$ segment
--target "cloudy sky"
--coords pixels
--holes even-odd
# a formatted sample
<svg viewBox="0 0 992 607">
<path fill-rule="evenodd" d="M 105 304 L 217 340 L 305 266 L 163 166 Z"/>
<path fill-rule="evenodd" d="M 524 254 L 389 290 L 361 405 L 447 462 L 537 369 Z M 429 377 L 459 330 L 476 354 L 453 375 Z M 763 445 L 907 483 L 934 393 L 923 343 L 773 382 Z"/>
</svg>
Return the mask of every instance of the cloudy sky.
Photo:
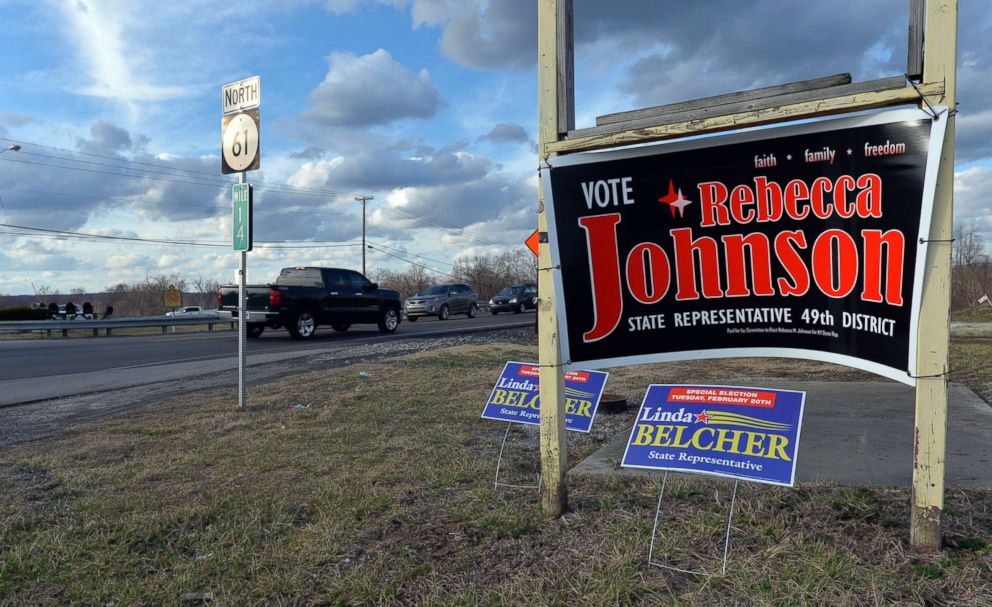
<svg viewBox="0 0 992 607">
<path fill-rule="evenodd" d="M 353 197 L 368 194 L 369 267 L 405 268 L 410 260 L 444 273 L 459 256 L 516 249 L 536 225 L 536 10 L 534 0 L 284 0 L 280 1 L 0 0 L 0 149 L 18 143 L 22 150 L 0 153 L 0 223 L 22 228 L 0 227 L 0 293 L 31 293 L 33 287 L 102 289 L 108 285 L 171 272 L 231 281 L 238 259 L 230 249 L 230 186 L 236 179 L 220 174 L 220 87 L 225 83 L 260 74 L 262 166 L 248 178 L 255 186 L 255 249 L 249 256 L 249 282 L 267 282 L 285 265 L 307 264 L 361 268 L 361 205 Z M 794 0 L 723 0 L 575 0 L 577 126 L 593 126 L 596 115 L 844 72 L 859 81 L 904 73 L 907 23 L 905 0 L 863 0 L 811 3 Z M 992 187 L 992 14 L 984 0 L 960 0 L 956 218 L 992 234 L 992 205 L 983 193 Z M 66 237 L 65 232 L 118 238 Z"/>
</svg>

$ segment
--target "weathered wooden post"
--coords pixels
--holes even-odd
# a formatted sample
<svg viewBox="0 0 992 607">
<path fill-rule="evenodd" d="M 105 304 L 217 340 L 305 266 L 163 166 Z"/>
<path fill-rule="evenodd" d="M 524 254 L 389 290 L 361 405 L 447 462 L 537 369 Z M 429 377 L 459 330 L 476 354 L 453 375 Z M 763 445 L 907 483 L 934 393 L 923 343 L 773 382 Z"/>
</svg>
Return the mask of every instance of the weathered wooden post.
<svg viewBox="0 0 992 607">
<path fill-rule="evenodd" d="M 941 548 L 941 518 L 943 507 L 947 414 L 947 385 L 949 334 L 950 280 L 954 166 L 954 111 L 956 104 L 957 0 L 930 0 L 926 3 L 924 27 L 923 83 L 944 83 L 944 102 L 950 110 L 939 119 L 947 120 L 937 180 L 929 244 L 926 249 L 926 266 L 918 333 L 917 374 L 913 467 L 913 487 L 910 543 L 915 549 L 930 552 Z"/>
<path fill-rule="evenodd" d="M 550 248 L 547 242 L 548 222 L 544 206 L 543 190 L 538 186 L 538 229 L 541 234 L 538 263 L 538 285 L 540 301 L 538 307 L 540 383 L 540 436 L 542 479 L 542 500 L 545 513 L 553 517 L 561 516 L 567 508 L 567 446 L 565 437 L 564 382 L 559 345 L 558 317 L 556 307 L 554 279 Z M 548 144 L 558 142 L 563 134 L 574 128 L 573 47 L 572 25 L 573 21 L 572 0 L 538 0 L 539 158 L 539 166 L 553 154 L 547 150 Z"/>
</svg>

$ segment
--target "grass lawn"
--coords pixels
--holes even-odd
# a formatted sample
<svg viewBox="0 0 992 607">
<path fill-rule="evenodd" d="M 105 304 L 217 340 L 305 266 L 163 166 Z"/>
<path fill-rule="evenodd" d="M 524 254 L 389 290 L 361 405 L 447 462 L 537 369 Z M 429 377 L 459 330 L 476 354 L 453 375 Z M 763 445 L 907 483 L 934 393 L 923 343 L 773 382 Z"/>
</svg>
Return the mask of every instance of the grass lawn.
<svg viewBox="0 0 992 607">
<path fill-rule="evenodd" d="M 536 348 L 521 343 L 463 347 L 292 377 L 251 390 L 248 411 L 235 411 L 236 391 L 227 389 L 180 397 L 84 427 L 62 437 L 0 451 L 0 605 L 29 605 L 477 605 L 992 605 L 992 493 L 974 490 L 949 490 L 945 514 L 948 547 L 939 555 L 918 556 L 909 549 L 909 488 L 858 488 L 805 484 L 793 489 L 743 483 L 738 500 L 727 576 L 699 577 L 645 566 L 658 485 L 653 479 L 573 478 L 569 485 L 570 513 L 557 520 L 544 519 L 536 491 L 493 489 L 496 456 L 505 426 L 478 417 L 504 361 L 536 359 Z M 670 480 L 656 550 L 675 565 L 718 569 L 730 484 L 714 480 Z M 733 359 L 624 368 L 613 371 L 608 390 L 625 393 L 636 404 L 650 381 L 725 382 L 735 378 L 865 379 L 859 372 L 817 363 Z M 538 460 L 535 430 L 517 429 L 510 435 L 504 480 L 534 481 Z M 631 424 L 634 412 L 598 416 L 591 436 L 569 433 L 570 463 L 575 463 Z M 954 348 L 954 357 L 975 387 L 989 384 L 991 371 L 973 363 L 992 354 L 989 344 L 971 343 Z"/>
</svg>

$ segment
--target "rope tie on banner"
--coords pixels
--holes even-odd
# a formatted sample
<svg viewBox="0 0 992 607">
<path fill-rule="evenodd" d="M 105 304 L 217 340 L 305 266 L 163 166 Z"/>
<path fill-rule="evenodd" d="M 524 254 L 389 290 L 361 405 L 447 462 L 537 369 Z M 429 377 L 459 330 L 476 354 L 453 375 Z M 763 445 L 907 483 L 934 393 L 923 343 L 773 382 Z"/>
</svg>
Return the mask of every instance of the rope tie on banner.
<svg viewBox="0 0 992 607">
<path fill-rule="evenodd" d="M 920 244 L 931 243 L 952 243 L 957 240 L 953 238 L 949 239 L 928 239 L 920 238 L 919 241 Z"/>
<path fill-rule="evenodd" d="M 939 112 L 932 106 L 926 96 L 922 92 L 913 80 L 907 80 L 917 93 L 920 98 L 929 110 L 927 113 L 935 120 L 939 120 L 941 115 L 948 112 L 947 108 Z M 956 114 L 956 109 L 954 111 Z"/>
<path fill-rule="evenodd" d="M 951 375 L 951 370 L 949 369 L 937 374 L 921 375 L 913 375 L 907 371 L 907 376 L 914 379 L 939 378 Z"/>
<path fill-rule="evenodd" d="M 560 270 L 561 268 L 560 264 L 548 267 L 542 268 L 538 268 L 537 271 L 545 271 Z"/>
<path fill-rule="evenodd" d="M 542 364 L 528 365 L 529 367 L 546 368 L 555 368 L 567 366 L 572 364 L 572 360 L 568 360 L 557 364 Z"/>
</svg>

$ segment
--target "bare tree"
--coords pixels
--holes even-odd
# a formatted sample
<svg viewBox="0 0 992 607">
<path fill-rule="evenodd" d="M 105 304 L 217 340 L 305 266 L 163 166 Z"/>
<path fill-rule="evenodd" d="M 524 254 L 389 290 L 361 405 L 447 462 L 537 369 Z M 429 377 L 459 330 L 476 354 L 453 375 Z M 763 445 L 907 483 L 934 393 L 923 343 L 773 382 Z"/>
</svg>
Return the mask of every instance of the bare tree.
<svg viewBox="0 0 992 607">
<path fill-rule="evenodd" d="M 194 305 L 198 305 L 204 308 L 211 308 L 216 307 L 217 303 L 216 297 L 220 284 L 216 279 L 210 279 L 199 276 L 191 281 L 192 294 L 196 300 Z"/>
<path fill-rule="evenodd" d="M 438 275 L 430 273 L 424 268 L 420 266 L 412 266 L 403 271 L 381 269 L 374 272 L 374 280 L 383 287 L 398 290 L 403 298 L 408 297 L 422 290 L 434 282 L 431 277 Z"/>
<path fill-rule="evenodd" d="M 518 283 L 536 283 L 536 259 L 529 251 L 521 250 L 515 250 L 496 255 L 479 255 L 458 260 L 452 273 L 473 286 L 481 299 L 488 299 L 506 285 Z"/>
<path fill-rule="evenodd" d="M 108 295 L 108 304 L 115 307 L 115 316 L 145 316 L 162 314 L 165 310 L 164 301 L 164 295 L 167 289 L 174 288 L 184 293 L 188 282 L 177 273 L 172 274 L 148 277 L 144 280 L 130 283 L 120 283 L 107 287 Z"/>
<path fill-rule="evenodd" d="M 953 310 L 962 310 L 976 305 L 979 298 L 992 291 L 992 268 L 987 254 L 983 236 L 975 222 L 967 225 L 959 225 L 955 227 L 954 241 L 952 247 L 952 288 L 951 305 Z"/>
</svg>

